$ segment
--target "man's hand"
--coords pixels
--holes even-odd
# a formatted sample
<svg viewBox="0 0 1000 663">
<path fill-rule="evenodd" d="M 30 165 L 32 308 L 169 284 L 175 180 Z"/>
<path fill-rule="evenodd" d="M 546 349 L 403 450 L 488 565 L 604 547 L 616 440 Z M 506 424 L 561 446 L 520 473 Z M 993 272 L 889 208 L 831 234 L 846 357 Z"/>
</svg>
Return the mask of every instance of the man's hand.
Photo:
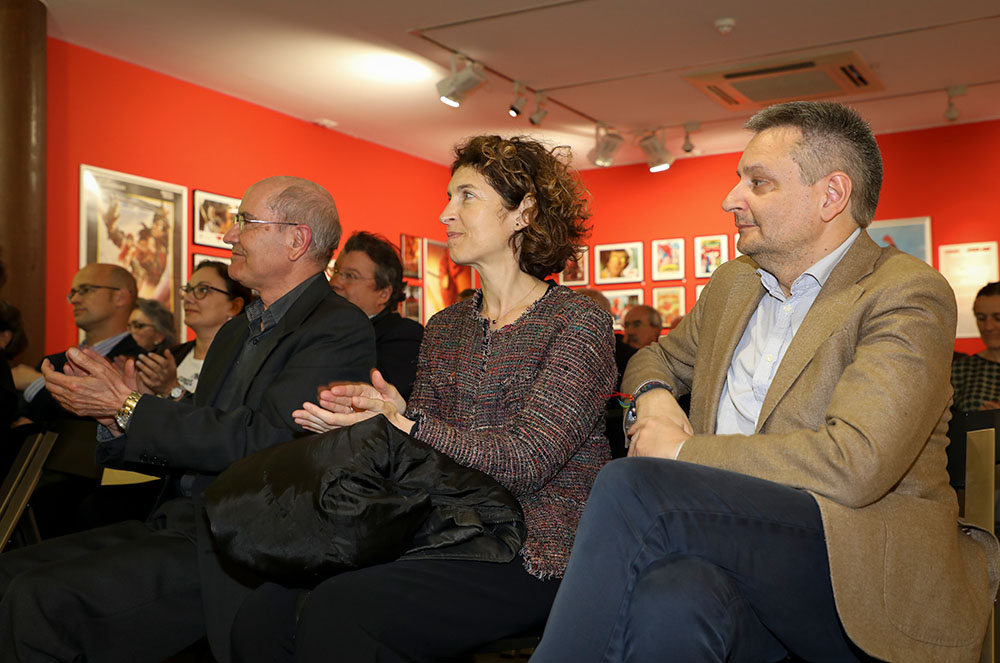
<svg viewBox="0 0 1000 663">
<path fill-rule="evenodd" d="M 671 393 L 664 389 L 653 389 L 642 394 L 636 402 L 636 422 L 628 431 L 630 438 L 628 456 L 644 456 L 674 459 L 683 443 L 693 435 L 693 430 L 687 417 Z"/>
<path fill-rule="evenodd" d="M 108 360 L 89 349 L 70 348 L 66 353 L 67 363 L 63 373 L 56 371 L 48 360 L 43 362 L 42 372 L 46 380 L 46 387 L 56 400 L 66 409 L 80 416 L 94 417 L 100 423 L 117 431 L 114 416 L 136 386 L 134 361 L 127 361 L 124 375 L 120 374 Z"/>
<path fill-rule="evenodd" d="M 11 368 L 11 370 L 16 390 L 23 391 L 37 379 L 42 376 L 42 373 L 25 364 L 19 364 Z"/>
</svg>

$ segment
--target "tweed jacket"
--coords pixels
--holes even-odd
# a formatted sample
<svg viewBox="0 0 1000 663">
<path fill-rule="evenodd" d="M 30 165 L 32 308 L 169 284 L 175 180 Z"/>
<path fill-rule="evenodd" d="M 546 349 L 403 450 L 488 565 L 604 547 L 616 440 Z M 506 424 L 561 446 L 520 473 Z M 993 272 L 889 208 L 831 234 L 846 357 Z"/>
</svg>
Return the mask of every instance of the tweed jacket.
<svg viewBox="0 0 1000 663">
<path fill-rule="evenodd" d="M 886 661 L 922 662 L 971 661 L 977 658 L 997 587 L 999 550 L 993 534 L 959 524 L 956 495 L 947 481 L 945 446 L 951 391 L 949 376 L 956 324 L 956 303 L 947 281 L 928 265 L 893 248 L 880 248 L 863 231 L 828 279 L 787 350 L 764 401 L 754 435 L 714 435 L 719 401 L 734 351 L 764 291 L 752 260 L 745 256 L 720 266 L 691 312 L 674 331 L 632 358 L 623 387 L 630 392 L 647 379 L 665 379 L 679 394 L 692 392 L 691 421 L 695 434 L 681 448 L 679 459 L 754 476 L 806 490 L 816 498 L 822 517 L 838 614 L 850 638 L 868 653 Z"/>
<path fill-rule="evenodd" d="M 521 554 L 526 570 L 540 579 L 563 576 L 579 519 L 598 471 L 611 456 L 604 432 L 605 400 L 616 382 L 611 317 L 588 299 L 564 287 L 554 285 L 515 322 L 492 332 L 479 313 L 482 293 L 438 312 L 428 323 L 421 349 L 413 395 L 408 404 L 407 417 L 420 419 L 415 437 L 462 464 L 490 475 L 517 498 L 524 512 L 527 535 Z"/>
</svg>

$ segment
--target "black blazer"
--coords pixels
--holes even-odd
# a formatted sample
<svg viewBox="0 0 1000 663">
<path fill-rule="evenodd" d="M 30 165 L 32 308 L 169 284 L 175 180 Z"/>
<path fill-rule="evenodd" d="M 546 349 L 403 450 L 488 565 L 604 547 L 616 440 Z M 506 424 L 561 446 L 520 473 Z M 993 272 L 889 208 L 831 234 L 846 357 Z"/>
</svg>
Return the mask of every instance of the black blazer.
<svg viewBox="0 0 1000 663">
<path fill-rule="evenodd" d="M 386 380 L 395 386 L 406 401 L 410 398 L 417 367 L 417 359 L 424 332 L 423 325 L 413 320 L 401 317 L 398 313 L 386 309 L 371 319 L 375 331 L 378 369 Z"/>
<path fill-rule="evenodd" d="M 34 399 L 30 403 L 21 398 L 21 414 L 35 422 L 44 422 L 70 418 L 77 419 L 81 418 L 63 408 L 52 396 L 46 388 L 37 393 Z M 111 360 L 119 356 L 135 356 L 146 351 L 134 341 L 134 338 L 129 333 L 115 345 L 105 357 Z M 51 355 L 46 357 L 57 371 L 61 371 L 66 363 L 66 356 L 64 352 Z M 36 369 L 41 370 L 40 362 Z"/>
<path fill-rule="evenodd" d="M 337 380 L 366 381 L 375 362 L 374 332 L 368 319 L 358 308 L 331 290 L 324 278 L 316 278 L 261 343 L 266 347 L 258 356 L 255 378 L 242 396 L 242 406 L 222 412 L 213 406 L 230 369 L 250 331 L 245 313 L 226 323 L 217 334 L 207 354 L 194 397 L 178 402 L 144 395 L 139 401 L 125 436 L 99 442 L 98 461 L 105 465 L 134 464 L 196 474 L 193 498 L 178 498 L 162 505 L 152 518 L 164 517 L 170 523 L 170 514 L 193 511 L 194 525 L 173 527 L 195 539 L 209 641 L 218 661 L 229 659 L 229 629 L 237 607 L 250 590 L 223 570 L 213 551 L 199 491 L 234 461 L 260 450 L 307 433 L 292 421 L 291 413 L 306 401 L 315 401 L 317 386 Z"/>
</svg>

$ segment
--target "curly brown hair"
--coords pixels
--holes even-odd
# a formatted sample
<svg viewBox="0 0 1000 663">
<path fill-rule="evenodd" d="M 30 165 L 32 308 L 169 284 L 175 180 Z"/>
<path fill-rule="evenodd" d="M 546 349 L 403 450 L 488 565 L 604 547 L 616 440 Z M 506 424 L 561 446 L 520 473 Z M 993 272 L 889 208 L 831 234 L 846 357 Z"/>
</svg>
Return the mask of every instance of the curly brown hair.
<svg viewBox="0 0 1000 663">
<path fill-rule="evenodd" d="M 479 172 L 499 195 L 507 211 L 515 210 L 529 195 L 533 203 L 525 215 L 527 224 L 511 236 L 511 245 L 519 255 L 519 265 L 522 271 L 541 279 L 563 270 L 568 259 L 577 256 L 579 247 L 590 230 L 585 221 L 590 218 L 588 194 L 580 182 L 577 173 L 568 163 L 570 154 L 568 148 L 550 148 L 526 135 L 507 138 L 494 135 L 472 137 L 455 148 L 455 159 L 451 167 L 452 174 L 463 166 L 470 166 Z"/>
</svg>

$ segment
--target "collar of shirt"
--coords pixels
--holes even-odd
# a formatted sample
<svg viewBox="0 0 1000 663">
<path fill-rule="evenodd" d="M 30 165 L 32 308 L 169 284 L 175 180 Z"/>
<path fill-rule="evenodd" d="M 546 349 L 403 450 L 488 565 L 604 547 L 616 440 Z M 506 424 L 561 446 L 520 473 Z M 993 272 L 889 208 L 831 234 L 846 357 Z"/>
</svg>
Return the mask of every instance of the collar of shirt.
<svg viewBox="0 0 1000 663">
<path fill-rule="evenodd" d="M 101 356 L 105 356 L 121 341 L 129 334 L 128 330 L 113 336 L 102 340 L 89 347 Z M 87 347 L 85 340 L 79 347 L 82 348 Z"/>
<path fill-rule="evenodd" d="M 805 270 L 793 283 L 790 289 L 792 298 L 806 290 L 817 290 L 821 288 L 842 258 L 860 235 L 862 229 L 857 227 L 844 242 L 826 256 Z M 780 301 L 788 299 L 784 294 L 775 276 L 759 267 L 757 271 L 760 276 L 762 284 L 770 295 Z"/>
<path fill-rule="evenodd" d="M 307 279 L 285 294 L 269 306 L 265 306 L 259 297 L 246 308 L 248 321 L 251 332 L 251 337 L 264 332 L 274 327 L 294 304 L 313 281 L 325 277 L 324 272 L 320 272 Z"/>
</svg>

